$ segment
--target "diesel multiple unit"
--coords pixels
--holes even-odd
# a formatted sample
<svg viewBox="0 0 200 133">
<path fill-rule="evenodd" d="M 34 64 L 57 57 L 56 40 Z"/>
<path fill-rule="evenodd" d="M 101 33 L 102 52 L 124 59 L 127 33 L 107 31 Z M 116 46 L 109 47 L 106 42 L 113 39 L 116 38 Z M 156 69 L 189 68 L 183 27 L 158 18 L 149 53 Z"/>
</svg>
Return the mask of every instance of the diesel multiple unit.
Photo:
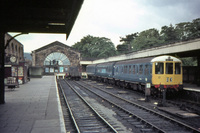
<svg viewBox="0 0 200 133">
<path fill-rule="evenodd" d="M 124 61 L 112 62 L 97 64 L 88 65 L 86 69 L 87 74 L 89 79 L 93 79 L 112 84 L 115 84 L 122 87 L 127 87 L 132 88 L 135 90 L 145 91 L 145 86 L 148 84 L 151 88 L 151 93 L 158 93 L 160 89 L 167 89 L 168 93 L 170 91 L 178 91 L 183 88 L 182 69 L 182 64 L 181 60 L 175 57 L 166 55 L 164 56 L 153 57 L 128 60 Z"/>
</svg>

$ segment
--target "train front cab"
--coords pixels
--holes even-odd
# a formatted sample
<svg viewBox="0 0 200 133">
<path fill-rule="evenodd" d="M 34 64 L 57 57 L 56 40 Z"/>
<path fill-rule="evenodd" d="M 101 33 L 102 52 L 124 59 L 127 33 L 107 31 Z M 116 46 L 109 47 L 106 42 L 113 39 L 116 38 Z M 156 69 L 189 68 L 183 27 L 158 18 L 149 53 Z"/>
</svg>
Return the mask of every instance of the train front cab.
<svg viewBox="0 0 200 133">
<path fill-rule="evenodd" d="M 152 72 L 152 84 L 155 88 L 162 89 L 167 89 L 167 92 L 170 92 L 179 91 L 183 89 L 182 69 L 182 64 L 180 60 L 174 57 L 170 56 L 166 57 L 162 58 L 164 59 L 159 59 L 152 62 L 153 67 Z"/>
</svg>

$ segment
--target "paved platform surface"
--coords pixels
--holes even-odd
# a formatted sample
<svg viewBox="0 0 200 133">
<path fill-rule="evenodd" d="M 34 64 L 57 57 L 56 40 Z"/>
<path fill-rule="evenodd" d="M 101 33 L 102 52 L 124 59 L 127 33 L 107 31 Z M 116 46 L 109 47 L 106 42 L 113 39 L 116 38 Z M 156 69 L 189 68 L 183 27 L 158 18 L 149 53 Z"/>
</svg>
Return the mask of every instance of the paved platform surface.
<svg viewBox="0 0 200 133">
<path fill-rule="evenodd" d="M 65 133 L 64 121 L 62 115 L 62 110 L 60 104 L 54 76 L 45 76 L 42 78 L 32 78 L 30 82 L 22 85 L 14 90 L 5 89 L 5 104 L 0 104 L 0 133 Z"/>
<path fill-rule="evenodd" d="M 189 91 L 199 92 L 200 94 L 200 87 L 195 84 L 190 84 L 184 83 L 184 88 L 182 89 Z"/>
</svg>

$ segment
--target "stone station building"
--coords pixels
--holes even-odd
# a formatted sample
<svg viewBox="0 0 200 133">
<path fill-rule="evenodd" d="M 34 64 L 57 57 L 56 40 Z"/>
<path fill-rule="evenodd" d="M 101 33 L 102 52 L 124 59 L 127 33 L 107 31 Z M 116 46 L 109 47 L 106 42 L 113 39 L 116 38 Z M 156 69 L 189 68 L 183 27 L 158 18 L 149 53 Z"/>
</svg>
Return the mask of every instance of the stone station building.
<svg viewBox="0 0 200 133">
<path fill-rule="evenodd" d="M 32 66 L 35 68 L 37 68 L 37 70 L 34 70 L 32 68 L 32 72 L 34 71 L 35 74 L 35 71 L 38 75 L 38 71 L 39 71 L 45 75 L 51 75 L 55 73 L 65 73 L 68 71 L 69 67 L 74 66 L 80 67 L 80 62 L 81 56 L 80 58 L 80 53 L 75 50 L 72 48 L 60 42 L 56 41 L 54 42 L 49 44 L 36 50 L 32 51 Z"/>
</svg>

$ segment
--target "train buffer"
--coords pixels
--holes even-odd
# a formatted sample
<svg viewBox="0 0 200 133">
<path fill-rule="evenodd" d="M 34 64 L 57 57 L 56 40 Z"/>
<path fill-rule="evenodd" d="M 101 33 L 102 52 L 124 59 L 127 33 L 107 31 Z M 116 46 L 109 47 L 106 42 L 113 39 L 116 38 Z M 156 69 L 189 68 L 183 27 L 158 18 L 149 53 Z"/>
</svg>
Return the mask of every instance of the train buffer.
<svg viewBox="0 0 200 133">
<path fill-rule="evenodd" d="M 63 79 L 64 79 L 66 74 L 64 73 L 55 73 L 57 79 L 59 79 L 61 77 Z"/>
</svg>

